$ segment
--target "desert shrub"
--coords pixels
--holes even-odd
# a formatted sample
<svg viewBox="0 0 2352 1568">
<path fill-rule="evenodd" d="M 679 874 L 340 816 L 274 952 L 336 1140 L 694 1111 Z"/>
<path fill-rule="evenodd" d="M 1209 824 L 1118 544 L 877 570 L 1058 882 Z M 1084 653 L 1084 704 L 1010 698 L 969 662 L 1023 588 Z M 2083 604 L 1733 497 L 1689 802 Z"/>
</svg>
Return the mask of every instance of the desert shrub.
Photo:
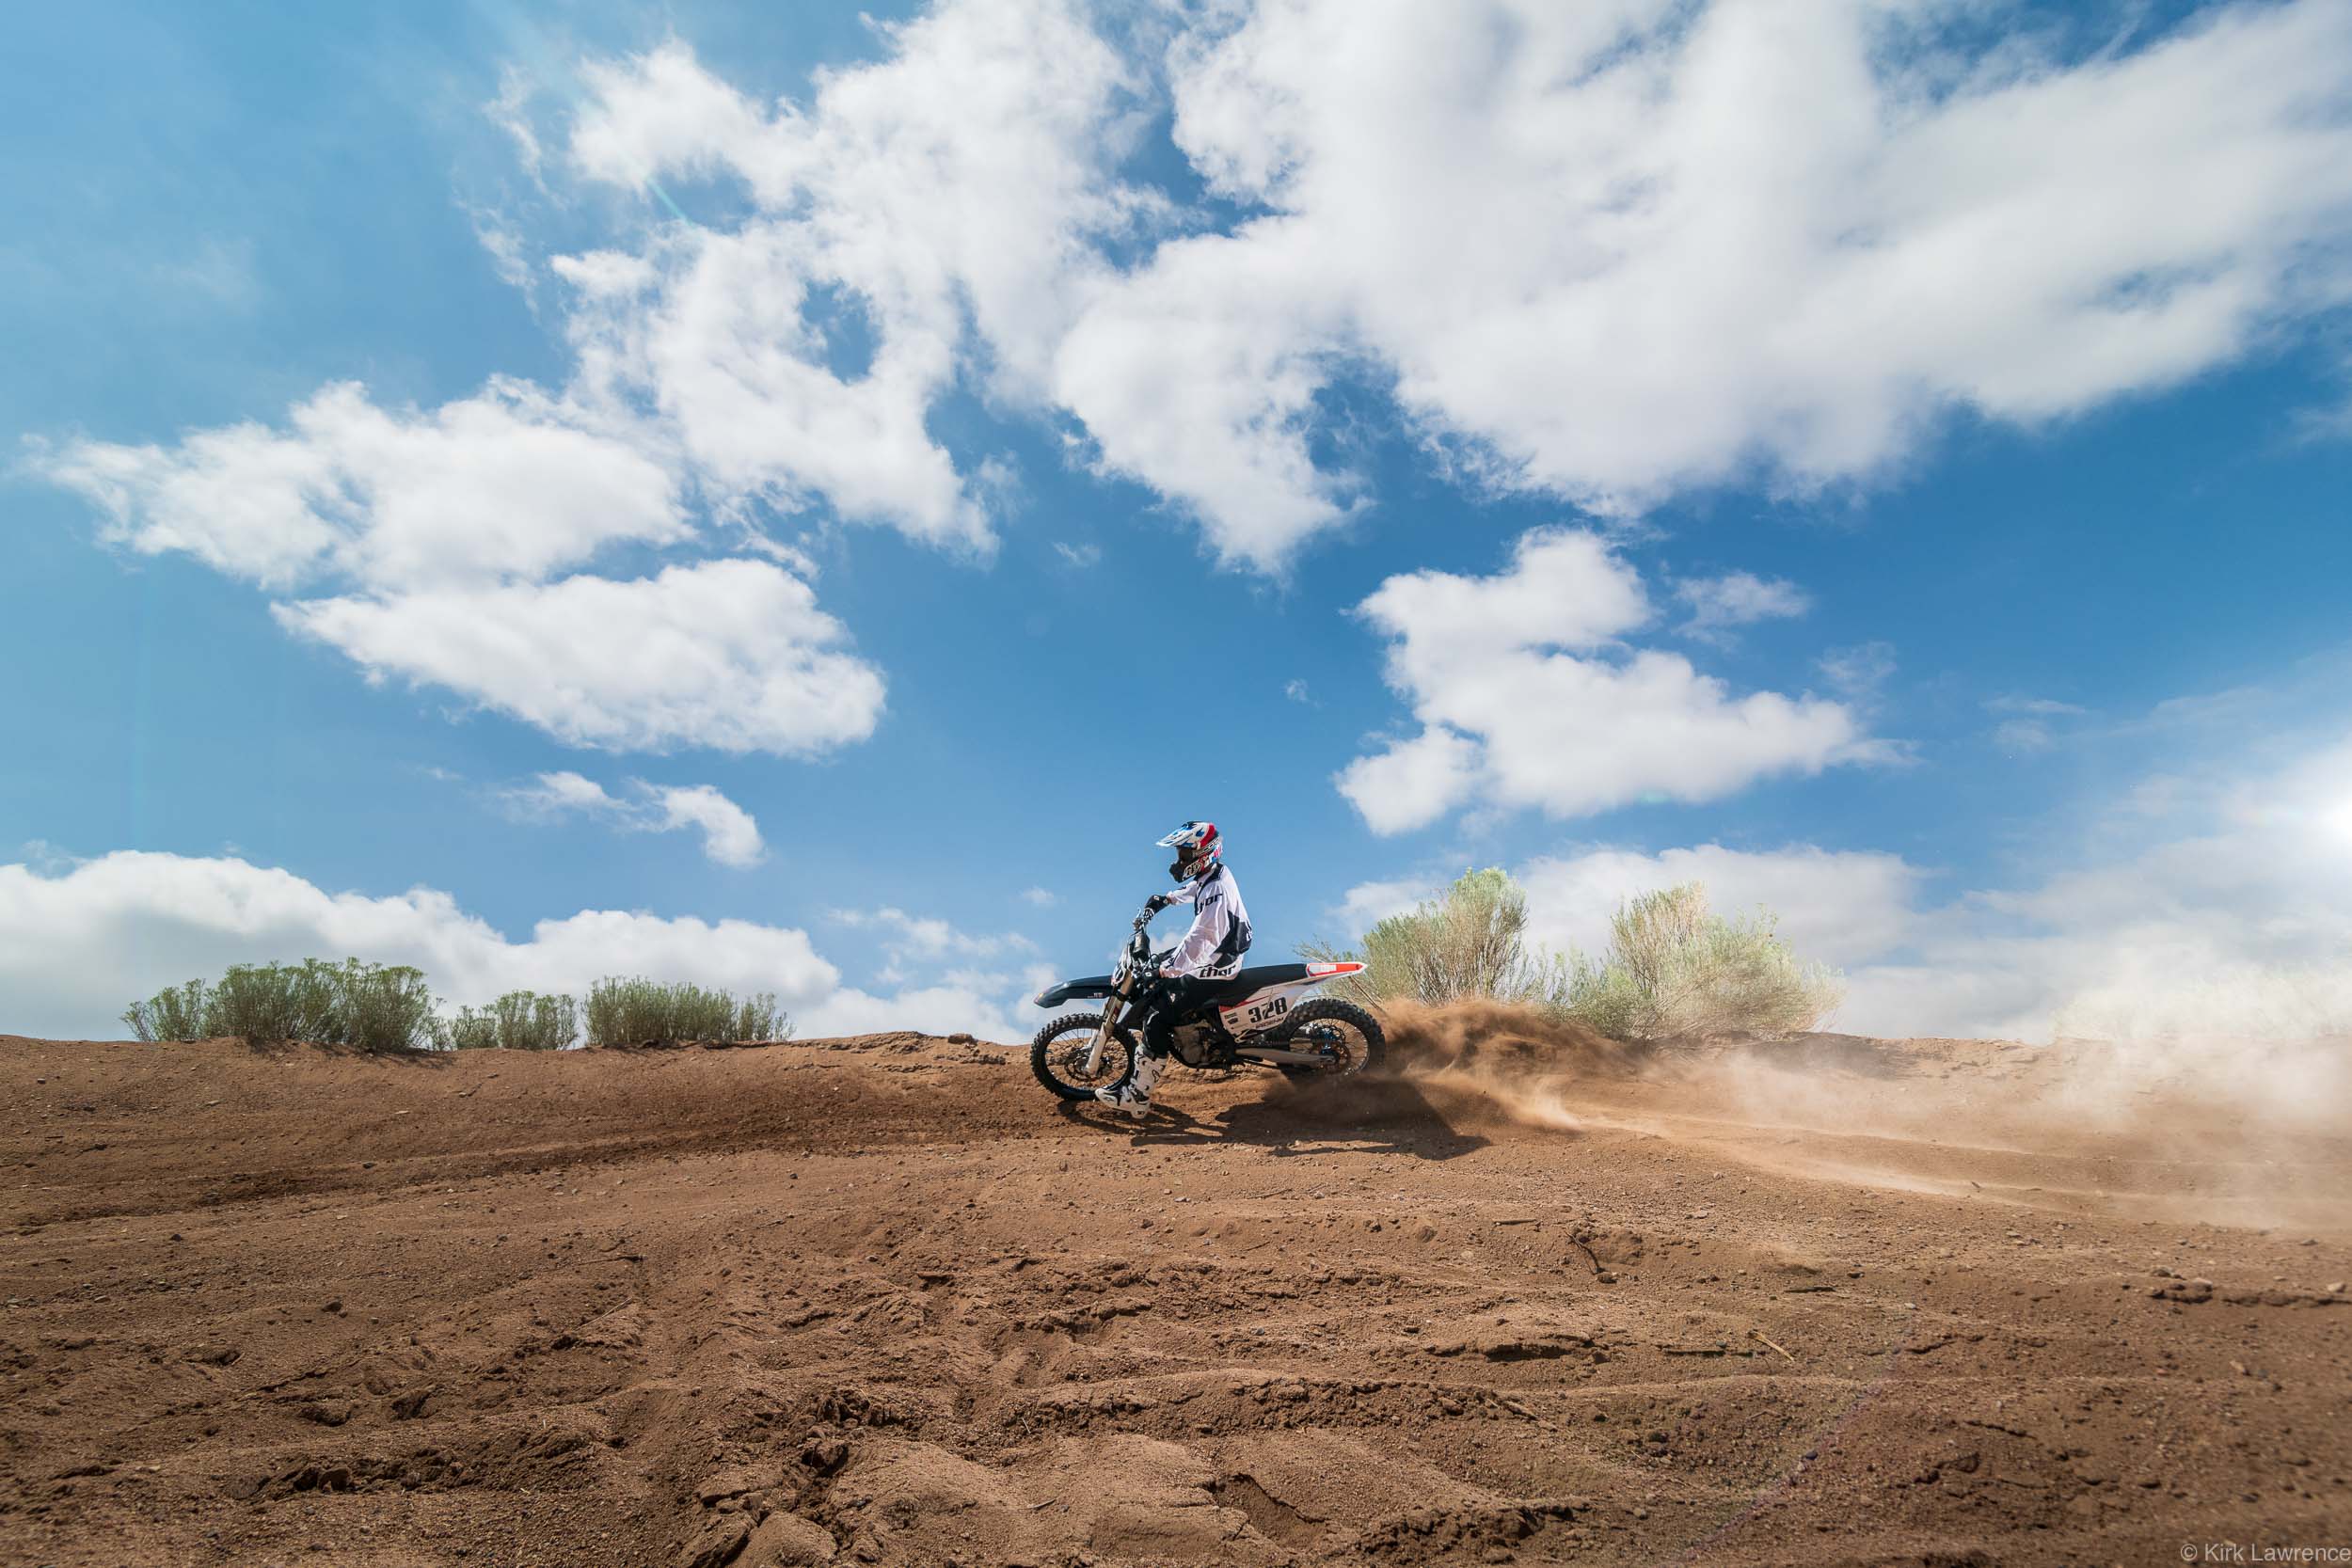
<svg viewBox="0 0 2352 1568">
<path fill-rule="evenodd" d="M 740 1040 L 771 1040 L 789 1037 L 790 1023 L 779 1007 L 773 993 L 759 993 L 743 999 L 739 1006 L 734 1030 L 730 1037 Z"/>
<path fill-rule="evenodd" d="M 121 1017 L 141 1042 L 194 1040 L 204 1037 L 206 987 L 200 979 L 192 979 L 178 987 L 167 987 L 146 1001 L 134 1001 Z"/>
<path fill-rule="evenodd" d="M 1368 964 L 1365 973 L 1332 982 L 1333 992 L 1368 1006 L 1410 1000 L 1433 1006 L 1470 998 L 1538 1003 L 1551 1000 L 1560 984 L 1558 962 L 1529 947 L 1524 937 L 1526 900 L 1524 890 L 1504 870 L 1490 868 L 1467 872 L 1441 895 L 1376 923 L 1363 937 L 1359 950 L 1344 950 L 1322 943 L 1307 943 L 1300 951 L 1311 961 L 1359 961 Z"/>
<path fill-rule="evenodd" d="M 731 993 L 685 983 L 666 985 L 641 977 L 608 977 L 592 987 L 585 1010 L 589 1042 L 601 1045 L 634 1044 L 653 1040 L 745 1041 L 788 1037 L 790 1025 L 770 992 L 737 1000 Z"/>
<path fill-rule="evenodd" d="M 513 1050 L 561 1050 L 570 1045 L 579 1034 L 579 1007 L 569 995 L 543 995 L 526 991 L 508 992 L 491 1005 L 498 1020 L 501 1047 Z"/>
<path fill-rule="evenodd" d="M 500 1044 L 498 1018 L 490 1011 L 461 1005 L 455 1015 L 436 1021 L 435 1044 L 437 1049 L 451 1051 L 498 1049 Z"/>
<path fill-rule="evenodd" d="M 235 1036 L 252 1041 L 278 1041 L 303 1037 L 294 1024 L 295 1013 L 291 970 L 287 965 L 231 965 L 209 991 L 205 1018 L 205 1036 Z"/>
<path fill-rule="evenodd" d="M 313 959 L 298 964 L 232 965 L 216 983 L 192 980 L 130 1005 L 121 1018 L 143 1042 L 238 1037 L 256 1041 L 297 1040 L 379 1052 L 423 1048 L 560 1050 L 581 1034 L 582 1011 L 573 996 L 516 990 L 481 1007 L 462 1006 L 444 1019 L 421 970 L 350 959 L 338 964 Z M 593 987 L 586 1009 L 587 1037 L 596 1044 L 634 1043 L 654 1039 L 746 1041 L 788 1038 L 792 1025 L 771 992 L 742 997 L 689 984 L 666 985 L 641 978 L 611 978 Z"/>
<path fill-rule="evenodd" d="M 1843 979 L 1834 969 L 1799 960 L 1776 930 L 1776 917 L 1761 909 L 1753 916 L 1734 920 L 1709 911 L 1702 884 L 1686 883 L 1625 901 L 1613 918 L 1610 946 L 1599 961 L 1571 953 L 1560 1004 L 1569 1015 L 1617 1039 L 1661 1039 L 1736 1032 L 1772 1035 L 1809 1030 L 1843 1001 Z"/>
<path fill-rule="evenodd" d="M 1538 1006 L 1617 1039 L 1645 1041 L 1733 1032 L 1781 1034 L 1811 1028 L 1838 1005 L 1844 989 L 1836 971 L 1800 961 L 1777 933 L 1775 917 L 1764 911 L 1743 920 L 1710 913 L 1700 883 L 1684 884 L 1628 900 L 1613 918 L 1610 946 L 1599 958 L 1549 953 L 1526 940 L 1526 893 L 1506 872 L 1491 868 L 1464 874 L 1440 896 L 1375 924 L 1356 951 L 1311 942 L 1301 952 L 1312 961 L 1364 961 L 1366 973 L 1333 983 L 1333 991 L 1370 1006 L 1409 1001 L 1434 1006 L 1475 999 Z"/>
<path fill-rule="evenodd" d="M 212 986 L 196 980 L 133 1006 L 123 1016 L 142 1040 L 236 1037 L 252 1041 L 300 1040 L 382 1052 L 421 1047 L 434 1039 L 433 1000 L 421 973 L 414 968 L 373 964 L 351 958 L 339 965 L 311 958 L 300 964 L 233 965 Z"/>
<path fill-rule="evenodd" d="M 564 1050 L 579 1034 L 579 1007 L 570 996 L 518 990 L 502 995 L 482 1009 L 462 1006 L 454 1016 L 436 1023 L 436 1043 L 443 1049 Z"/>
<path fill-rule="evenodd" d="M 388 1051 L 428 1047 L 434 1037 L 435 1002 L 421 972 L 412 967 L 372 964 L 352 958 L 332 974 L 337 1029 L 325 1041 L 370 1051 Z"/>
</svg>

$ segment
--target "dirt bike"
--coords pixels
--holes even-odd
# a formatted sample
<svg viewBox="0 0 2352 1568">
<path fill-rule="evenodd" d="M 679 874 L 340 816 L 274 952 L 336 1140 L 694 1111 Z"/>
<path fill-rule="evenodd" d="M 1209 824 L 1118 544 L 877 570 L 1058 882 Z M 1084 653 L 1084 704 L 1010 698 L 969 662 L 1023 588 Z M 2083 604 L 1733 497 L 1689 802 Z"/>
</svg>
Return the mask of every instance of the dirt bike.
<svg viewBox="0 0 2352 1568">
<path fill-rule="evenodd" d="M 1300 963 L 1244 968 L 1168 1020 L 1170 1059 L 1189 1068 L 1210 1071 L 1256 1063 L 1302 1079 L 1362 1072 L 1386 1047 L 1381 1026 L 1369 1010 L 1335 998 L 1307 996 L 1315 987 L 1367 967 L 1356 962 Z M 1111 974 L 1058 982 L 1039 993 L 1035 1005 L 1046 1009 L 1074 999 L 1104 999 L 1102 1011 L 1066 1014 L 1043 1025 L 1032 1041 L 1031 1065 L 1041 1084 L 1064 1100 L 1091 1101 L 1098 1090 L 1124 1085 L 1136 1063 L 1138 1030 L 1156 1026 L 1148 989 L 1158 972 L 1146 929 L 1160 905 L 1146 904 Z"/>
</svg>

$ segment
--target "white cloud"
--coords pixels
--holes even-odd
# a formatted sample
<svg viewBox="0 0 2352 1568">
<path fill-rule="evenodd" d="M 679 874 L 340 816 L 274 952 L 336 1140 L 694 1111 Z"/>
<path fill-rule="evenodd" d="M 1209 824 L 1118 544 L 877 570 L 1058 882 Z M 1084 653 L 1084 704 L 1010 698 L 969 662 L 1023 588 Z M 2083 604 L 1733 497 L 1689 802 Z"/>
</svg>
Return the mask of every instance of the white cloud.
<svg viewBox="0 0 2352 1568">
<path fill-rule="evenodd" d="M 628 803 L 610 794 L 601 784 L 576 772 L 566 770 L 539 774 L 532 784 L 511 787 L 501 792 L 501 798 L 516 813 L 524 817 L 550 819 L 571 812 L 589 814 L 620 813 L 628 810 Z"/>
<path fill-rule="evenodd" d="M 1035 944 L 1018 933 L 973 934 L 936 917 L 915 916 L 892 906 L 870 911 L 831 910 L 825 916 L 834 925 L 880 934 L 886 960 L 876 978 L 899 989 L 886 997 L 845 990 L 814 1017 L 828 1033 L 914 1028 L 939 1033 L 968 1031 L 983 1038 L 1009 1041 L 1024 1039 L 1044 1017 L 1026 1000 L 1054 976 L 1047 966 L 1031 962 L 1013 972 L 979 967 L 977 961 L 1010 959 L 1036 952 Z"/>
<path fill-rule="evenodd" d="M 740 869 L 756 865 L 766 858 L 766 847 L 754 816 L 711 785 L 661 786 L 640 780 L 628 780 L 627 797 L 612 795 L 600 784 L 573 771 L 540 773 L 532 783 L 501 792 L 508 804 L 528 816 L 553 816 L 574 812 L 600 817 L 630 832 L 657 832 L 693 828 L 703 832 L 705 854 L 716 863 Z"/>
<path fill-rule="evenodd" d="M 1534 860 L 1517 872 L 1529 892 L 1529 937 L 1559 952 L 1574 948 L 1596 956 L 1607 946 L 1610 916 L 1629 897 L 1687 882 L 1704 883 L 1712 911 L 1727 916 L 1747 916 L 1762 906 L 1779 917 L 1779 929 L 1802 956 L 1845 967 L 1902 947 L 1912 925 L 1915 896 L 1924 873 L 1894 854 L 1826 850 L 1807 844 L 1757 852 L 1708 844 L 1650 853 L 1605 847 Z"/>
<path fill-rule="evenodd" d="M 1691 614 L 1677 628 L 1682 634 L 1703 641 L 1724 642 L 1730 629 L 1767 619 L 1800 617 L 1811 608 L 1808 596 L 1795 585 L 1784 580 L 1765 579 L 1741 570 L 1712 578 L 1686 578 L 1675 584 L 1675 596 L 1688 607 Z"/>
<path fill-rule="evenodd" d="M 1079 569 L 1089 569 L 1100 563 L 1102 553 L 1100 546 L 1092 543 L 1077 546 L 1056 540 L 1052 547 L 1066 565 Z"/>
<path fill-rule="evenodd" d="M 692 827 L 703 832 L 707 857 L 721 864 L 740 868 L 757 864 L 766 858 L 766 847 L 754 817 L 711 785 L 657 786 L 652 790 L 668 828 Z"/>
<path fill-rule="evenodd" d="M 807 754 L 869 736 L 883 706 L 881 674 L 846 649 L 847 635 L 804 582 L 766 561 L 707 560 L 630 582 L 567 571 L 617 543 L 672 546 L 695 537 L 673 467 L 649 439 L 520 383 L 503 382 L 433 411 L 385 412 L 354 385 L 331 386 L 294 410 L 287 430 L 246 424 L 193 433 L 173 448 L 87 441 L 35 451 L 33 467 L 102 508 L 109 540 L 139 553 L 188 552 L 215 568 L 281 591 L 341 580 L 352 593 L 277 602 L 272 612 L 288 630 L 338 648 L 377 681 L 393 674 L 443 687 L 578 744 L 617 749 L 696 745 Z"/>
<path fill-rule="evenodd" d="M 1311 703 L 1308 683 L 1303 679 L 1295 677 L 1286 681 L 1283 688 L 1284 696 L 1290 701 L 1304 705 Z"/>
<path fill-rule="evenodd" d="M 328 893 L 291 873 L 235 861 L 120 850 L 49 876 L 25 865 L 0 865 L 0 993 L 9 997 L 9 1029 L 116 1037 L 115 1017 L 130 999 L 189 977 L 216 975 L 229 963 L 356 955 L 375 961 L 415 964 L 452 1001 L 479 1002 L 516 988 L 584 993 L 594 979 L 615 974 L 653 974 L 736 990 L 775 991 L 787 1007 L 803 1008 L 836 990 L 839 973 L 816 954 L 803 932 L 733 920 L 670 919 L 636 911 L 591 911 L 536 924 L 528 941 L 512 942 L 443 893 L 422 887 L 389 897 Z"/>
<path fill-rule="evenodd" d="M 2049 1039 L 2062 1034 L 2152 1047 L 2128 1059 L 2152 1073 L 2191 1068 L 2210 1077 L 2243 1041 L 2293 1044 L 2352 1028 L 2352 743 L 2335 742 L 2285 762 L 2238 757 L 2199 782 L 2162 777 L 2169 804 L 2160 821 L 2140 809 L 2141 789 L 2120 790 L 2089 828 L 2069 821 L 2061 834 L 2075 859 L 1932 902 L 1925 896 L 1931 873 L 1894 855 L 1794 846 L 1761 853 L 1707 845 L 1651 853 L 1605 848 L 1535 860 L 1518 870 L 1530 892 L 1531 935 L 1549 945 L 1598 951 L 1618 899 L 1690 879 L 1705 882 L 1719 912 L 1769 907 L 1798 954 L 1845 967 L 1850 995 L 1834 1026 L 1860 1033 Z"/>
<path fill-rule="evenodd" d="M 2032 425 L 2184 381 L 2352 298 L 2352 119 L 2341 91 L 2352 16 L 2339 0 L 2220 5 L 2139 45 L 2066 58 L 2009 29 L 1984 46 L 1929 8 L 1825 0 L 1788 16 L 1738 4 L 1242 0 L 1174 10 L 1104 40 L 1077 0 L 942 0 L 914 21 L 877 26 L 882 58 L 823 72 L 801 99 L 762 103 L 711 72 L 681 42 L 584 67 L 566 124 L 535 127 L 531 79 L 509 70 L 486 113 L 512 136 L 524 175 L 645 192 L 643 227 L 549 265 L 579 368 L 559 397 L 503 383 L 431 413 L 309 404 L 334 431 L 199 431 L 168 450 L 79 442 L 39 466 L 110 508 L 134 548 L 180 548 L 278 586 L 360 547 L 382 575 L 556 571 L 608 539 L 674 538 L 681 486 L 738 520 L 756 502 L 892 526 L 930 544 L 984 554 L 997 536 L 988 454 L 949 451 L 931 418 L 960 387 L 1053 422 L 1085 462 L 1141 481 L 1194 515 L 1219 558 L 1270 571 L 1371 498 L 1343 451 L 1363 390 L 1387 394 L 1442 470 L 1479 488 L 1540 492 L 1622 515 L 1692 487 L 1755 479 L 1788 490 L 1884 475 L 1950 412 Z M 1162 109 L 1214 205 L 1120 178 Z M 527 278 L 532 238 L 485 221 L 483 239 L 508 276 Z M 355 531 L 358 511 L 403 521 Z"/>
<path fill-rule="evenodd" d="M 1440 891 L 1434 881 L 1407 878 L 1361 883 L 1349 888 L 1337 907 L 1331 912 L 1337 923 L 1341 942 L 1355 942 L 1384 918 L 1409 911 Z"/>
<path fill-rule="evenodd" d="M 499 279 L 520 293 L 535 311 L 538 281 L 525 239 L 507 216 L 496 210 L 466 202 L 465 207 L 477 240 L 490 259 Z"/>
<path fill-rule="evenodd" d="M 1132 477 L 1187 506 L 1221 560 L 1275 571 L 1296 546 L 1346 516 L 1353 482 L 1317 469 L 1307 450 L 1315 395 L 1329 377 L 1338 325 L 1311 277 L 1302 276 L 1303 245 L 1285 246 L 1252 236 L 1198 235 L 1164 243 L 1149 264 L 1097 289 L 1057 349 L 1053 395 L 1086 425 L 1108 471 Z"/>
<path fill-rule="evenodd" d="M 1040 908 L 1050 908 L 1058 901 L 1056 894 L 1049 890 L 1041 886 L 1033 886 L 1024 891 L 1021 896 L 1025 902 Z"/>
<path fill-rule="evenodd" d="M 1389 381 L 1407 416 L 1488 483 L 1550 492 L 1605 511 L 1638 510 L 1679 489 L 1760 475 L 1796 488 L 1883 472 L 1950 410 L 2031 424 L 2178 381 L 2247 352 L 2278 321 L 2342 305 L 2352 283 L 2352 124 L 2342 91 L 2352 13 L 2334 0 L 2216 8 L 2138 49 L 2058 60 L 2010 31 L 1991 52 L 1963 53 L 1934 12 L 1835 0 L 1798 12 L 1638 0 L 1583 7 L 1492 0 L 1434 9 L 1404 0 L 1271 0 L 1207 8 L 1169 53 L 1177 141 L 1216 190 L 1249 214 L 1233 232 L 1174 240 L 1092 306 L 1065 348 L 1064 395 L 1114 464 L 1200 507 L 1221 551 L 1263 562 L 1339 515 L 1336 479 L 1308 457 L 1316 391 L 1357 369 Z"/>
<path fill-rule="evenodd" d="M 513 584 L 383 596 L 357 595 L 278 605 L 273 611 L 289 629 L 339 649 L 379 681 L 391 676 L 445 687 L 472 701 L 524 720 L 572 744 L 612 750 L 656 750 L 689 744 L 736 752 L 815 753 L 870 735 L 883 708 L 884 689 L 879 671 L 841 647 L 847 635 L 802 580 L 765 562 L 735 559 L 668 567 L 653 578 L 624 582 L 581 575 L 545 584 Z"/>
<path fill-rule="evenodd" d="M 545 576 L 621 540 L 667 545 L 691 536 L 672 473 L 654 455 L 585 425 L 581 416 L 524 384 L 496 381 L 481 394 L 428 411 L 382 411 L 357 384 L 331 385 L 292 410 L 286 431 L 250 423 L 192 433 L 174 448 L 83 441 L 34 453 L 34 470 L 98 504 L 107 519 L 106 538 L 142 554 L 184 551 L 221 571 L 283 589 L 339 573 L 384 589 L 411 589 L 453 581 Z"/>
<path fill-rule="evenodd" d="M 345 957 L 418 966 L 447 1002 L 479 1003 L 516 988 L 584 995 L 593 982 L 608 975 L 641 974 L 748 993 L 774 992 L 803 1037 L 882 1028 L 970 1031 L 991 1039 L 1018 1040 L 1027 1030 L 1013 991 L 1028 978 L 1008 976 L 993 991 L 946 984 L 883 996 L 848 987 L 798 928 L 609 910 L 539 921 L 526 941 L 512 941 L 442 892 L 421 887 L 391 897 L 329 893 L 289 872 L 233 860 L 120 851 L 66 866 L 0 864 L 0 993 L 8 1006 L 0 1029 L 59 1037 L 121 1038 L 119 1016 L 129 1000 L 192 977 L 215 977 L 229 963 Z"/>
<path fill-rule="evenodd" d="M 951 957 L 986 958 L 1009 953 L 1034 951 L 1034 944 L 1018 934 L 975 935 L 961 930 L 941 918 L 914 916 L 895 907 L 883 907 L 871 911 L 828 910 L 828 920 L 850 928 L 884 932 L 885 948 L 897 961 L 914 959 L 933 961 Z"/>
<path fill-rule="evenodd" d="M 1614 648 L 1614 640 L 1649 623 L 1653 613 L 1638 573 L 1594 532 L 1542 529 L 1520 537 L 1509 570 L 1485 578 L 1424 572 L 1391 578 L 1359 610 L 1391 639 L 1386 675 L 1423 728 L 1349 766 L 1335 782 L 1376 833 L 1409 832 L 1475 800 L 1504 808 L 1539 807 L 1553 817 L 1593 814 L 1653 794 L 1693 802 L 1719 798 L 1764 776 L 1888 757 L 1891 749 L 1867 738 L 1851 708 L 1821 698 L 1760 692 L 1740 697 L 1676 654 Z"/>
<path fill-rule="evenodd" d="M 1334 782 L 1376 834 L 1389 835 L 1426 827 L 1466 802 L 1479 785 L 1482 752 L 1478 742 L 1439 726 L 1431 726 L 1411 737 L 1389 741 L 1380 752 L 1358 758 L 1335 776 Z"/>
<path fill-rule="evenodd" d="M 611 309 L 582 316 L 577 331 L 600 375 L 651 395 L 676 423 L 688 450 L 719 484 L 789 503 L 822 495 L 843 516 L 889 522 L 925 539 L 986 548 L 993 530 L 953 457 L 929 436 L 925 416 L 969 359 L 986 369 L 998 393 L 1024 404 L 1041 398 L 1076 293 L 1104 266 L 1090 241 L 1125 230 L 1141 198 L 1122 190 L 1110 173 L 1128 136 L 1118 118 L 1131 83 L 1128 67 L 1061 1 L 947 0 L 914 21 L 881 27 L 890 53 L 877 63 L 822 73 L 812 103 L 763 108 L 712 75 L 679 43 L 588 71 L 588 100 L 570 131 L 571 161 L 588 178 L 640 189 L 669 177 L 733 177 L 750 198 L 754 214 L 735 228 L 672 230 L 651 247 L 652 277 L 644 297 L 602 296 Z M 820 323 L 827 290 L 852 301 L 872 339 L 871 362 L 856 374 L 835 373 Z"/>
</svg>

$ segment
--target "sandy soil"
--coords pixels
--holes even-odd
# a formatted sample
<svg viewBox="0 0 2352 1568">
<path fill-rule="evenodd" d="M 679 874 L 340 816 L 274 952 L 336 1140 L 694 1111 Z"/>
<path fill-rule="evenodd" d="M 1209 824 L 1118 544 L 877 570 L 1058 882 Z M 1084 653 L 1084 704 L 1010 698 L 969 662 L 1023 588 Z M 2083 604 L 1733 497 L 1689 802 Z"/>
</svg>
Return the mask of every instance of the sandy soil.
<svg viewBox="0 0 2352 1568">
<path fill-rule="evenodd" d="M 1262 1076 L 1173 1075 L 1161 1114 L 1140 1126 L 1056 1106 L 1009 1051 L 899 1035 L 751 1050 L 363 1060 L 310 1049 L 0 1040 L 7 1230 L 0 1240 L 0 1561 L 15 1564 L 783 1564 L 2159 1563 L 2204 1544 L 2352 1546 L 2352 1135 L 2276 1128 L 2153 1086 L 2087 1101 L 2044 1051 L 1986 1043 L 1815 1038 L 1647 1061 L 1467 1014 L 1406 1024 L 1411 1069 L 1390 1081 L 1303 1094 Z"/>
</svg>

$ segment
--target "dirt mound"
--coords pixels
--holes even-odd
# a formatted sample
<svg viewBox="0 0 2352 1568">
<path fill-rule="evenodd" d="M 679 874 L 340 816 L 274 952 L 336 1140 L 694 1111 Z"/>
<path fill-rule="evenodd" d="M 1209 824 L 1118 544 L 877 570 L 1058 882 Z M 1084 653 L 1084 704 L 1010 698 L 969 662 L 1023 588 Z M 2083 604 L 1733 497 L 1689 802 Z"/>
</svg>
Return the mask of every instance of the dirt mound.
<svg viewBox="0 0 2352 1568">
<path fill-rule="evenodd" d="M 1647 1060 L 1519 1013 L 1399 1019 L 1396 1074 L 1336 1086 L 1176 1074 L 1145 1122 L 1049 1101 L 1013 1052 L 905 1034 L 763 1048 L 379 1059 L 298 1049 L 0 1041 L 6 1233 L 0 1233 L 0 1560 L 65 1564 L 295 1562 L 696 1568 L 836 1563 L 1005 1565 L 2173 1560 L 2183 1540 L 2332 1542 L 2352 1523 L 2352 1445 L 2339 1409 L 2352 1249 L 2352 1142 L 2307 1133 L 2290 1154 L 2310 1185 L 2291 1229 L 2230 1228 L 2170 1208 L 2222 1168 L 2262 1172 L 2275 1147 L 2122 1139 L 2095 1126 L 1992 1139 L 1972 1123 L 1900 1117 L 1905 1094 L 1991 1103 L 2031 1099 L 2048 1066 L 2025 1047 L 1826 1037 Z M 1888 1108 L 1867 1124 L 1840 1118 L 1872 1094 Z"/>
</svg>

